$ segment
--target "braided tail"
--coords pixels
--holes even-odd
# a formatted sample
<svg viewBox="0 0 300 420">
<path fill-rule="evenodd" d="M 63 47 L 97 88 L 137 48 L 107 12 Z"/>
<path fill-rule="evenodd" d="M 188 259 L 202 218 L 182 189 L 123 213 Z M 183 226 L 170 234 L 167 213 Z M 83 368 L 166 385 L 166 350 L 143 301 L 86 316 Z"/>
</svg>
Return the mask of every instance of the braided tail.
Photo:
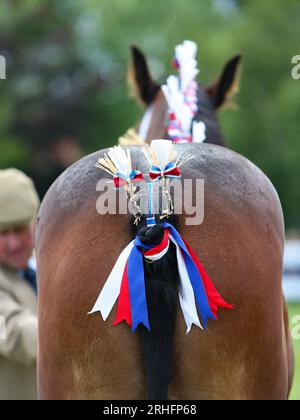
<svg viewBox="0 0 300 420">
<path fill-rule="evenodd" d="M 151 263 L 144 260 L 145 283 L 149 320 L 151 332 L 142 326 L 139 326 L 138 330 L 143 356 L 148 389 L 148 398 L 151 400 L 168 400 L 168 388 L 171 382 L 172 372 L 173 345 L 175 330 L 175 326 L 178 301 L 179 276 L 176 255 L 176 247 L 171 243 L 169 249 L 165 256 L 159 260 Z M 138 234 L 142 243 L 146 245 L 157 245 L 161 243 L 164 235 L 164 228 L 160 225 L 156 225 L 150 228 L 143 228 Z"/>
</svg>

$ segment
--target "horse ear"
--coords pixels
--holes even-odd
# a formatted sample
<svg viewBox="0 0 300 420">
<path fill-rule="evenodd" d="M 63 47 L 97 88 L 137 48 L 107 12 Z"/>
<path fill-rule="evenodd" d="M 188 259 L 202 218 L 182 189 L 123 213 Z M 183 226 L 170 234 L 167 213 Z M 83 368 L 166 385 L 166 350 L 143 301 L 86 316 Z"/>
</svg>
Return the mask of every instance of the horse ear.
<svg viewBox="0 0 300 420">
<path fill-rule="evenodd" d="M 238 88 L 240 72 L 240 65 L 242 57 L 241 55 L 236 55 L 226 64 L 224 68 L 221 76 L 215 83 L 211 85 L 206 87 L 206 91 L 211 98 L 213 102 L 216 109 L 217 109 L 227 104 L 235 93 L 237 92 Z"/>
<path fill-rule="evenodd" d="M 131 50 L 131 59 L 129 64 L 128 77 L 128 82 L 131 93 L 131 95 L 137 99 L 137 101 L 147 106 L 152 102 L 156 94 L 160 87 L 156 82 L 154 82 L 151 76 L 146 59 L 143 53 L 136 47 L 132 45 Z"/>
</svg>

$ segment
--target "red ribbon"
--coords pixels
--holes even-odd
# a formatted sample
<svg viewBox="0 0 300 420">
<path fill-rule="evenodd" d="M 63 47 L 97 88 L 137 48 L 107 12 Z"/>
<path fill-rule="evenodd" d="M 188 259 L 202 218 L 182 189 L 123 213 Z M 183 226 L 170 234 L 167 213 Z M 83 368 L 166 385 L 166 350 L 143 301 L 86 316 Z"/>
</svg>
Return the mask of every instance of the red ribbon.
<svg viewBox="0 0 300 420">
<path fill-rule="evenodd" d="M 177 178 L 181 177 L 181 173 L 180 168 L 175 165 L 174 165 L 169 168 L 168 170 L 168 165 L 162 173 L 160 170 L 160 168 L 156 167 L 152 167 L 152 168 L 149 174 L 151 179 L 154 180 L 156 180 L 163 177 L 172 177 Z"/>
<path fill-rule="evenodd" d="M 127 185 L 128 181 L 130 181 L 134 183 L 139 182 L 143 182 L 144 180 L 144 175 L 137 171 L 134 171 L 130 174 L 129 179 L 127 179 L 119 175 L 115 175 L 113 180 L 114 182 L 115 188 L 121 188 Z"/>
<path fill-rule="evenodd" d="M 217 290 L 209 276 L 202 265 L 194 251 L 184 238 L 182 238 L 190 254 L 200 273 L 207 296 L 208 300 L 211 310 L 218 320 L 217 312 L 219 307 L 229 309 L 234 309 L 234 307 L 226 302 L 221 296 Z"/>
</svg>

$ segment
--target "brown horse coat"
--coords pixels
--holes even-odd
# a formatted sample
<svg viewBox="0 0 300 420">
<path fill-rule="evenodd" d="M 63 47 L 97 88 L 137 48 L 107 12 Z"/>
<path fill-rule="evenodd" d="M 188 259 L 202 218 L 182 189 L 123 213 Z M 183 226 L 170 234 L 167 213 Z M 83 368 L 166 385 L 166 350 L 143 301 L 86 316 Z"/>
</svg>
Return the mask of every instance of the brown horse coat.
<svg viewBox="0 0 300 420">
<path fill-rule="evenodd" d="M 290 345 L 282 295 L 282 265 L 284 242 L 284 225 L 281 207 L 276 191 L 264 174 L 244 157 L 221 147 L 204 144 L 203 145 L 177 146 L 179 150 L 183 147 L 196 157 L 183 168 L 183 178 L 203 178 L 205 182 L 205 220 L 201 226 L 186 226 L 181 216 L 181 232 L 191 244 L 223 297 L 236 307 L 231 311 L 221 311 L 219 321 L 209 321 L 207 331 L 203 332 L 196 327 L 186 336 L 182 313 L 178 311 L 173 369 L 173 380 L 168 393 L 171 399 L 287 399 L 292 373 Z M 96 184 L 105 174 L 94 167 L 99 152 L 84 158 L 66 171 L 51 188 L 41 206 L 37 230 L 37 250 L 39 289 L 39 344 L 38 367 L 39 394 L 41 399 L 146 399 L 146 385 L 137 335 L 132 333 L 125 324 L 113 328 L 115 309 L 106 323 L 99 315 L 88 315 L 119 254 L 130 241 L 128 216 L 110 215 L 100 216 L 96 211 Z M 134 152 L 134 159 L 142 170 L 146 168 L 142 151 Z"/>
</svg>

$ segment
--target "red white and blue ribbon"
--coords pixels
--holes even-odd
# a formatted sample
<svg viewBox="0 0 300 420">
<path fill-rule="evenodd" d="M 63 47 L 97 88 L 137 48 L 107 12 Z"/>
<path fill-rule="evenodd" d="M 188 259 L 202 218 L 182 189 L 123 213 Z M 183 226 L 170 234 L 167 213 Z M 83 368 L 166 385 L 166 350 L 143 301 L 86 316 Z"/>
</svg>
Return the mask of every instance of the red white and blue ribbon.
<svg viewBox="0 0 300 420">
<path fill-rule="evenodd" d="M 174 243 L 176 247 L 178 265 L 181 281 L 179 296 L 180 304 L 187 327 L 188 334 L 193 324 L 201 328 L 206 327 L 208 318 L 217 319 L 217 312 L 219 307 L 233 309 L 220 295 L 192 249 L 189 245 L 172 225 L 168 223 L 161 224 L 165 231 L 163 240 L 160 245 L 147 246 L 142 243 L 138 237 L 127 246 L 118 259 L 93 308 L 90 313 L 100 312 L 105 322 L 118 299 L 117 314 L 114 326 L 124 321 L 135 331 L 138 325 L 143 325 L 150 331 L 145 285 L 144 264 L 144 258 L 154 262 L 163 257 L 169 249 L 170 241 Z M 199 313 L 202 320 L 202 326 L 198 314 Z"/>
<path fill-rule="evenodd" d="M 171 162 L 165 166 L 164 170 L 161 170 L 160 167 L 153 165 L 150 170 L 149 175 L 152 181 L 160 180 L 164 178 L 176 179 L 181 177 L 181 170 L 175 163 Z"/>
<path fill-rule="evenodd" d="M 117 172 L 114 176 L 113 181 L 114 179 L 114 185 L 117 189 L 121 188 L 125 186 L 130 182 L 134 183 L 138 182 L 142 182 L 144 181 L 144 177 L 142 173 L 140 171 L 134 170 L 127 176 L 119 172 Z"/>
<path fill-rule="evenodd" d="M 195 121 L 199 106 L 198 101 L 198 85 L 195 79 L 199 72 L 196 59 L 197 51 L 197 44 L 191 41 L 185 41 L 175 48 L 175 58 L 173 62 L 175 68 L 178 69 L 179 77 L 171 76 L 168 78 L 166 84 L 162 86 L 162 90 L 166 98 L 169 109 L 169 116 L 168 135 L 170 140 L 176 143 L 202 143 L 206 138 L 206 127 L 204 123 Z"/>
</svg>

